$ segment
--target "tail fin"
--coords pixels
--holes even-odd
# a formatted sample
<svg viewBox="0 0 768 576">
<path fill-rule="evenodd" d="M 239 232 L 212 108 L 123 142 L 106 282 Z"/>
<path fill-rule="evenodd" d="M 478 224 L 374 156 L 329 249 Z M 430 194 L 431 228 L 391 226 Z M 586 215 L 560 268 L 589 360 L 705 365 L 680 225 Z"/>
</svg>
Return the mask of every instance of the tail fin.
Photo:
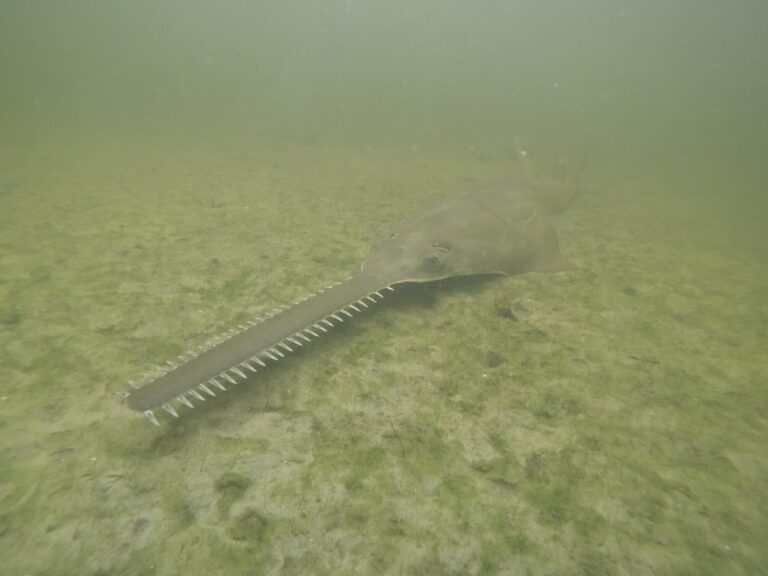
<svg viewBox="0 0 768 576">
<path fill-rule="evenodd" d="M 534 184 L 537 180 L 534 168 L 528 156 L 528 152 L 522 148 L 521 144 L 518 138 L 514 137 L 516 160 L 522 176 L 527 183 Z"/>
<path fill-rule="evenodd" d="M 553 161 L 552 174 L 551 178 L 539 178 L 536 174 L 530 155 L 522 146 L 518 138 L 514 138 L 517 162 L 523 179 L 537 197 L 540 203 L 546 207 L 549 212 L 556 213 L 563 212 L 580 192 L 581 177 L 588 157 L 588 149 L 583 155 L 575 172 L 569 177 L 566 162 L 556 156 Z"/>
</svg>

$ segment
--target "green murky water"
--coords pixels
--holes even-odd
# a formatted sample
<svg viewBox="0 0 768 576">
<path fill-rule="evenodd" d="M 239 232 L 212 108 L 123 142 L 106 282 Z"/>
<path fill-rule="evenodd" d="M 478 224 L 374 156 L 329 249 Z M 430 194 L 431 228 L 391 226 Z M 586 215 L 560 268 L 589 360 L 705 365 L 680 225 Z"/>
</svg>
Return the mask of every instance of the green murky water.
<svg viewBox="0 0 768 576">
<path fill-rule="evenodd" d="M 530 6 L 505 3 L 368 3 L 354 2 L 203 5 L 168 2 L 124 5 L 38 3 L 5 8 L 0 28 L 0 415 L 0 563 L 8 574 L 758 574 L 768 570 L 768 451 L 768 284 L 765 182 L 764 35 L 765 7 L 703 3 Z M 405 291 L 233 391 L 155 429 L 117 397 L 131 378 L 231 327 L 346 277 L 357 269 L 369 247 L 414 212 L 515 169 L 509 152 L 516 133 L 544 167 L 554 152 L 573 159 L 590 150 L 582 195 L 556 221 L 563 252 L 577 267 L 569 273 L 448 282 Z"/>
</svg>

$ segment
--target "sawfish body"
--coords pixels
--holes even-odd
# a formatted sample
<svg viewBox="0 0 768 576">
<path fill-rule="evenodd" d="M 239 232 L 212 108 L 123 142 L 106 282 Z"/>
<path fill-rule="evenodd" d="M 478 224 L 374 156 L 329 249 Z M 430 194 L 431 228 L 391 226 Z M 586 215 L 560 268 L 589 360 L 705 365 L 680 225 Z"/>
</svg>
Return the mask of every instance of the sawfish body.
<svg viewBox="0 0 768 576">
<path fill-rule="evenodd" d="M 381 300 L 399 284 L 434 281 L 457 276 L 497 274 L 509 275 L 535 271 L 549 272 L 567 269 L 569 265 L 560 255 L 556 233 L 548 217 L 549 207 L 536 196 L 536 182 L 532 181 L 526 158 L 521 156 L 518 146 L 518 161 L 524 169 L 521 177 L 498 181 L 436 207 L 407 222 L 399 232 L 374 246 L 358 274 L 294 304 L 239 326 L 211 342 L 161 367 L 126 394 L 128 407 L 143 413 L 153 424 L 159 424 L 154 410 L 161 408 L 176 418 L 181 405 L 192 409 L 195 401 L 200 402 L 219 393 L 318 338 L 338 324 L 345 321 Z"/>
</svg>

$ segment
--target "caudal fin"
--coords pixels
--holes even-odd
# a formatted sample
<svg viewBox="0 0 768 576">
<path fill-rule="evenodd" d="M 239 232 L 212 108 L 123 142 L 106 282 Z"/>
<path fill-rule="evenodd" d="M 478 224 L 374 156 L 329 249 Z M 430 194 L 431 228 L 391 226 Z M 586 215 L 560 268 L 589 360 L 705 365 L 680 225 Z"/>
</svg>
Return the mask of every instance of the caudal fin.
<svg viewBox="0 0 768 576">
<path fill-rule="evenodd" d="M 519 167 L 521 176 L 525 183 L 535 195 L 540 203 L 551 213 L 558 213 L 564 211 L 580 193 L 581 178 L 588 156 L 588 149 L 583 155 L 575 171 L 570 172 L 565 161 L 556 155 L 553 160 L 551 177 L 541 178 L 537 176 L 530 154 L 522 146 L 519 139 L 514 139 L 517 163 Z"/>
<path fill-rule="evenodd" d="M 523 178 L 527 183 L 532 184 L 537 180 L 535 172 L 527 151 L 522 146 L 519 139 L 516 136 L 514 139 L 516 159 L 520 171 Z"/>
</svg>

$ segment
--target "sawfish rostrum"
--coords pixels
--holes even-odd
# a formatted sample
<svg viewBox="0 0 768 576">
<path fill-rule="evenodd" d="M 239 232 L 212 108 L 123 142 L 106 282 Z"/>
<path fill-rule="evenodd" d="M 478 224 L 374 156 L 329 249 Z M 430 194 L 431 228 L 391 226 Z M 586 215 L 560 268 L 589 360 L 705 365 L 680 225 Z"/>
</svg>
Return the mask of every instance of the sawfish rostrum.
<svg viewBox="0 0 768 576">
<path fill-rule="evenodd" d="M 318 338 L 338 324 L 344 322 L 380 301 L 399 284 L 434 281 L 457 276 L 497 274 L 511 275 L 532 271 L 552 272 L 570 268 L 559 252 L 556 233 L 548 218 L 553 207 L 537 195 L 538 182 L 525 152 L 517 145 L 520 175 L 485 186 L 432 209 L 406 223 L 399 232 L 373 246 L 359 273 L 293 304 L 241 325 L 146 375 L 141 382 L 132 382 L 133 389 L 125 394 L 128 406 L 143 413 L 154 424 L 159 424 L 155 411 L 160 408 L 176 418 L 182 406 L 189 408 L 216 395 Z M 563 176 L 558 182 L 564 199 L 573 191 Z M 548 184 L 547 189 L 551 198 L 552 186 Z"/>
</svg>

